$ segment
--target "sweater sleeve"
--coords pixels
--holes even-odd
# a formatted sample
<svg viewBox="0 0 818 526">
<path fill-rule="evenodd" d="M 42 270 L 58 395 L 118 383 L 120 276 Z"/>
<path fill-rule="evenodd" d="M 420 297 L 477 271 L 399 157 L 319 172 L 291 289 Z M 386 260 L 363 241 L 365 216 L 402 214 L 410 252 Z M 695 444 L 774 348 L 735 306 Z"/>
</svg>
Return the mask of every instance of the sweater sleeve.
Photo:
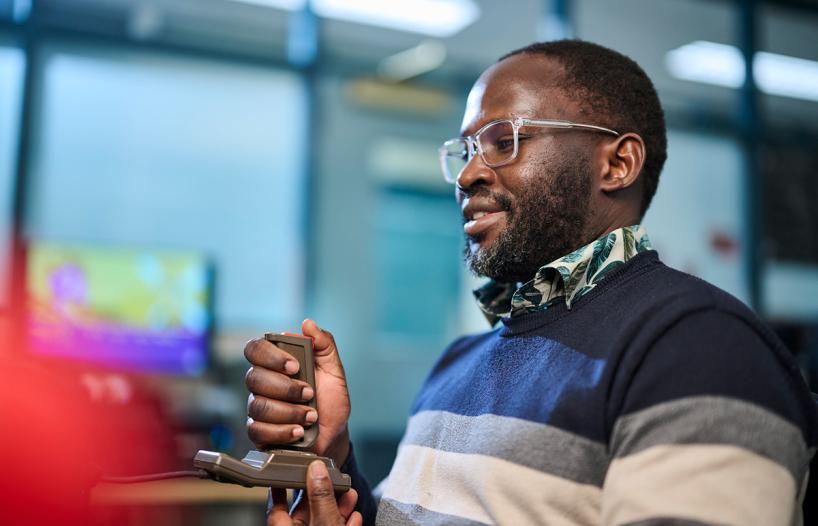
<svg viewBox="0 0 818 526">
<path fill-rule="evenodd" d="M 688 315 L 661 335 L 645 355 L 629 381 L 627 392 L 612 428 L 609 445 L 611 461 L 603 486 L 602 512 L 604 525 L 697 524 L 782 525 L 798 522 L 809 462 L 815 448 L 816 408 L 791 358 L 775 348 L 742 318 L 722 311 L 710 310 Z"/>
<path fill-rule="evenodd" d="M 358 494 L 358 500 L 355 509 L 362 514 L 364 526 L 374 526 L 378 503 L 371 490 L 368 481 L 359 470 L 356 461 L 352 445 L 350 442 L 350 450 L 346 461 L 341 467 L 341 471 L 349 475 L 352 481 L 352 487 Z"/>
</svg>

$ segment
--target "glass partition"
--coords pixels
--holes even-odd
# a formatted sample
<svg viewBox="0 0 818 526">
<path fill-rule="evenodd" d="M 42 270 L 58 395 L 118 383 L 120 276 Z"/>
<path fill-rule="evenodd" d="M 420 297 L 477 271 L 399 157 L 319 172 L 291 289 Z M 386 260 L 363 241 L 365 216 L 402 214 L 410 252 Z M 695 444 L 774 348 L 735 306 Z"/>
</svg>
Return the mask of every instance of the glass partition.
<svg viewBox="0 0 818 526">
<path fill-rule="evenodd" d="M 304 170 L 305 100 L 301 78 L 292 72 L 143 51 L 62 46 L 46 49 L 41 75 L 42 92 L 36 124 L 27 225 L 32 240 L 195 251 L 210 257 L 216 273 L 215 311 L 218 327 L 260 330 L 291 323 L 302 315 Z"/>
</svg>

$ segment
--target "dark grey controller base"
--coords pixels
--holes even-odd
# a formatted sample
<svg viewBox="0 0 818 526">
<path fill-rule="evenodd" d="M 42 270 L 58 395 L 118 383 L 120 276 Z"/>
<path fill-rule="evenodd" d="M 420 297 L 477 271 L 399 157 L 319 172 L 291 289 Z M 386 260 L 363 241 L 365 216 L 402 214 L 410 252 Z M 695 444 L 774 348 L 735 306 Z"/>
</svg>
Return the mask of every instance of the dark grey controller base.
<svg viewBox="0 0 818 526">
<path fill-rule="evenodd" d="M 349 476 L 340 472 L 331 459 L 300 451 L 278 450 L 266 451 L 251 450 L 241 461 L 226 454 L 203 450 L 199 450 L 194 459 L 194 466 L 207 471 L 214 480 L 250 487 L 257 486 L 287 489 L 306 489 L 306 471 L 309 464 L 317 459 L 323 461 L 327 467 L 336 493 L 346 492 L 351 487 L 351 480 Z"/>
</svg>

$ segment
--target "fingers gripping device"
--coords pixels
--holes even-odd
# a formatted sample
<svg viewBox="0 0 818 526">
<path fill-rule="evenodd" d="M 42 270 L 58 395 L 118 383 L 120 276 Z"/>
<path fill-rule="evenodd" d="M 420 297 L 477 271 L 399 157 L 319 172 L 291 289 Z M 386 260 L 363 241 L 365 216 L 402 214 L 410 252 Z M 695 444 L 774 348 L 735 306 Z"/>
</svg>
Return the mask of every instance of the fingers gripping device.
<svg viewBox="0 0 818 526">
<path fill-rule="evenodd" d="M 239 484 L 247 487 L 258 486 L 291 489 L 306 489 L 306 473 L 308 465 L 317 459 L 323 461 L 328 469 L 336 493 L 348 491 L 352 483 L 349 476 L 340 472 L 333 460 L 307 451 L 316 441 L 318 434 L 318 424 L 306 425 L 303 437 L 297 442 L 266 451 L 252 450 L 241 460 L 222 453 L 204 450 L 198 451 L 193 462 L 195 467 L 206 471 L 212 479 L 221 482 Z M 291 377 L 308 383 L 313 389 L 316 394 L 313 347 L 311 338 L 284 333 L 267 333 L 265 338 L 298 360 L 300 366 L 298 372 Z M 315 395 L 307 404 L 317 411 Z"/>
</svg>

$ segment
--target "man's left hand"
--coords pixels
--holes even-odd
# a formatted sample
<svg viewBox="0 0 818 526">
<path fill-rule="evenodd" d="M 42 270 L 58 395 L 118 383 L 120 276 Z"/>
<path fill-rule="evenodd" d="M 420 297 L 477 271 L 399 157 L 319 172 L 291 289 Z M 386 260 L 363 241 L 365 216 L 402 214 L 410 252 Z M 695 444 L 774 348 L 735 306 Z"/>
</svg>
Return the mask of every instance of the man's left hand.
<svg viewBox="0 0 818 526">
<path fill-rule="evenodd" d="M 363 526 L 363 519 L 360 513 L 353 511 L 358 497 L 357 493 L 353 488 L 345 493 L 336 501 L 334 490 L 326 467 L 322 461 L 314 461 L 308 466 L 306 495 L 290 516 L 288 512 L 286 495 L 284 490 L 274 490 L 273 495 L 274 505 L 267 519 L 267 526 Z"/>
</svg>

